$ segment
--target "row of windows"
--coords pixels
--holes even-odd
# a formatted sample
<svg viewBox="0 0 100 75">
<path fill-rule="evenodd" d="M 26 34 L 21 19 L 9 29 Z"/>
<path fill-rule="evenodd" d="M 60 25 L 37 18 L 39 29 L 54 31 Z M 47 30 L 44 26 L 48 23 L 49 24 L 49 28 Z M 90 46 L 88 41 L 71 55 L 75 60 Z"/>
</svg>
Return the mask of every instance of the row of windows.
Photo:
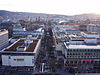
<svg viewBox="0 0 100 75">
<path fill-rule="evenodd" d="M 86 64 L 84 63 L 88 64 L 90 63 L 93 64 L 100 64 L 100 61 L 66 61 L 67 64 Z"/>
<path fill-rule="evenodd" d="M 67 58 L 100 58 L 100 54 L 99 56 L 67 56 Z"/>
<path fill-rule="evenodd" d="M 100 53 L 91 53 L 93 52 L 89 53 L 87 53 L 83 52 L 85 53 L 81 53 L 77 52 L 79 53 L 67 53 L 67 55 L 97 55 L 95 56 L 100 55 Z"/>
<path fill-rule="evenodd" d="M 100 52 L 100 49 L 69 49 L 66 51 L 73 52 L 96 52 L 94 51 L 99 52 Z"/>
</svg>

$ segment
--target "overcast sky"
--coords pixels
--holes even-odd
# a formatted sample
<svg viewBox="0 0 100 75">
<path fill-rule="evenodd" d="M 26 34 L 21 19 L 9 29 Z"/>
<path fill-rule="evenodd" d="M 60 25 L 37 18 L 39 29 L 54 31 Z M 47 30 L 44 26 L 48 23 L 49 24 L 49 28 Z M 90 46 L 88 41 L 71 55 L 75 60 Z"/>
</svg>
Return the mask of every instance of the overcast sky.
<svg viewBox="0 0 100 75">
<path fill-rule="evenodd" d="M 0 10 L 7 10 L 12 11 L 27 12 L 40 13 L 44 13 L 57 14 L 72 15 L 87 13 L 95 13 L 100 14 L 100 0 L 0 0 Z"/>
</svg>

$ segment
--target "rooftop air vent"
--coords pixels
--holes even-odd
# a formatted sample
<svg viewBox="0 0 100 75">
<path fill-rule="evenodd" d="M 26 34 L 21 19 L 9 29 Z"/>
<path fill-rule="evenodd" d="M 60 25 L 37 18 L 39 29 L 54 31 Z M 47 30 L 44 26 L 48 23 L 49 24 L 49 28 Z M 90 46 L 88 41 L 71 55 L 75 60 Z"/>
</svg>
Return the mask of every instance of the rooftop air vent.
<svg viewBox="0 0 100 75">
<path fill-rule="evenodd" d="M 17 49 L 17 51 L 21 52 L 19 51 L 25 51 L 26 49 L 26 47 L 24 46 L 18 46 Z"/>
</svg>

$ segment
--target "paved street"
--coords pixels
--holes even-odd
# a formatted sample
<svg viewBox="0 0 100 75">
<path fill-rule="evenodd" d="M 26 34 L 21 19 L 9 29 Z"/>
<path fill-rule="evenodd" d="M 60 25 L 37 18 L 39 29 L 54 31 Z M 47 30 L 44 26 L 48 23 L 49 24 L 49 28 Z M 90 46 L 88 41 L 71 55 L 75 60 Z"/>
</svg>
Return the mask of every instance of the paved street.
<svg viewBox="0 0 100 75">
<path fill-rule="evenodd" d="M 42 70 L 40 69 L 42 65 L 42 63 L 44 63 L 44 67 L 45 66 L 43 71 L 46 72 L 53 72 L 51 73 L 56 72 L 57 74 L 64 75 L 75 75 L 72 73 L 70 73 L 63 70 L 59 67 L 59 68 L 55 65 L 56 61 L 55 62 L 56 58 L 54 53 L 55 49 L 53 46 L 54 46 L 54 41 L 53 43 L 54 40 L 52 30 L 52 28 L 48 28 L 46 29 L 45 29 L 43 38 L 42 39 L 41 49 L 40 52 L 38 60 L 39 62 L 38 61 L 39 65 L 38 63 L 39 68 L 38 66 L 38 71 Z"/>
<path fill-rule="evenodd" d="M 70 73 L 61 69 L 58 69 L 57 72 L 58 73 L 62 75 L 76 75 L 74 73 Z"/>
</svg>

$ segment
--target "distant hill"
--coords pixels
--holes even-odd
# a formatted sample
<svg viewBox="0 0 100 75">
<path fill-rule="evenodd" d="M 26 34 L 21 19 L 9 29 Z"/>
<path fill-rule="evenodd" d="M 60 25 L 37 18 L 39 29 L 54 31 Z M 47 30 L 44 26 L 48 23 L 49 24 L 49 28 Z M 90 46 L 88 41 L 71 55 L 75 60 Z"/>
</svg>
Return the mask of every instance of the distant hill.
<svg viewBox="0 0 100 75">
<path fill-rule="evenodd" d="M 8 20 L 12 21 L 16 21 L 22 19 L 28 19 L 29 17 L 33 19 L 36 19 L 36 17 L 48 18 L 46 17 L 57 19 L 67 19 L 80 20 L 93 19 L 100 19 L 100 15 L 92 14 L 85 14 L 70 16 L 64 15 L 50 14 L 39 13 L 35 13 L 21 12 L 13 12 L 4 10 L 0 10 L 0 23 L 6 21 L 10 21 Z"/>
<path fill-rule="evenodd" d="M 93 19 L 100 19 L 100 15 L 94 14 L 90 14 L 92 13 L 88 14 L 75 15 L 70 18 L 80 20 Z"/>
<path fill-rule="evenodd" d="M 64 15 L 48 14 L 40 13 L 35 13 L 21 12 L 14 12 L 2 10 L 0 10 L 0 23 L 3 19 L 3 21 L 12 20 L 14 21 L 22 19 L 28 19 L 29 17 L 34 19 L 34 18 L 38 17 L 47 18 L 47 17 L 52 18 L 59 18 L 68 17 Z"/>
</svg>

